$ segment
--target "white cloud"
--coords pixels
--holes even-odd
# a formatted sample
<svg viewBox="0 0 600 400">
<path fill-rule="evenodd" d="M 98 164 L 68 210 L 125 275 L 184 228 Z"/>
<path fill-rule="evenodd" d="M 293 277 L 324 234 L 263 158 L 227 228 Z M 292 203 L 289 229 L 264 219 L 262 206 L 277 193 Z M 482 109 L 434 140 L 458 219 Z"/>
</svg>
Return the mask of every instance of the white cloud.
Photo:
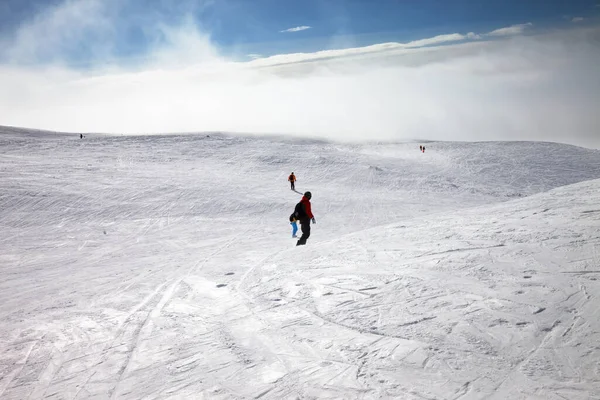
<svg viewBox="0 0 600 400">
<path fill-rule="evenodd" d="M 197 27 L 192 17 L 184 18 L 182 24 L 176 27 L 159 24 L 156 28 L 160 39 L 151 51 L 148 57 L 148 62 L 153 63 L 150 65 L 158 68 L 183 66 L 187 66 L 201 63 L 205 65 L 220 63 L 224 61 L 219 55 L 217 50 L 210 40 L 209 36 L 200 32 Z"/>
<path fill-rule="evenodd" d="M 454 140 L 555 140 L 600 147 L 599 126 L 600 83 L 597 78 L 597 66 L 600 62 L 599 29 L 578 28 L 552 34 L 517 36 L 512 40 L 485 41 L 487 34 L 451 34 L 405 43 L 388 43 L 358 48 L 271 57 L 239 63 L 223 58 L 211 43 L 209 36 L 188 20 L 178 27 L 158 25 L 152 28 L 162 39 L 132 68 L 106 68 L 100 65 L 87 72 L 56 66 L 25 67 L 12 64 L 0 65 L 0 124 L 62 131 L 122 133 L 155 133 L 193 131 L 223 131 L 292 134 L 343 140 L 401 140 L 411 138 Z M 110 26 L 105 25 L 110 14 L 100 8 L 88 8 L 88 15 L 55 10 L 60 15 L 71 15 L 56 25 L 53 18 L 39 18 L 31 31 L 72 42 L 73 37 L 57 31 L 79 19 L 90 21 L 96 32 L 104 32 L 111 38 Z M 28 46 L 44 37 L 31 36 L 27 41 L 17 39 L 11 47 L 16 53 L 37 56 Z M 70 43 L 52 40 L 48 51 L 59 51 Z M 97 28 L 93 20 L 97 16 L 105 20 Z"/>
<path fill-rule="evenodd" d="M 259 54 L 251 53 L 252 54 L 247 54 L 247 57 L 251 59 L 259 59 L 263 57 L 263 56 Z"/>
<path fill-rule="evenodd" d="M 465 35 L 456 33 L 452 34 L 441 35 L 430 38 L 412 41 L 407 43 L 401 46 L 409 48 L 420 47 L 432 45 L 442 44 L 451 42 L 455 42 L 467 40 L 475 40 L 480 39 L 480 35 L 477 35 L 472 32 Z"/>
<path fill-rule="evenodd" d="M 37 15 L 29 22 L 24 24 L 18 29 L 12 42 L 8 45 L 4 39 L 1 47 L 7 47 L 6 56 L 10 61 L 17 63 L 34 63 L 40 60 L 53 61 L 57 59 L 56 54 L 61 55 L 70 49 L 83 44 L 87 41 L 94 42 L 96 46 L 86 47 L 86 51 L 91 51 L 106 58 L 110 54 L 111 50 L 110 44 L 113 33 L 109 13 L 101 0 L 68 0 L 61 4 L 50 8 Z M 101 35 L 105 40 L 101 43 L 93 40 Z"/>
<path fill-rule="evenodd" d="M 491 34 L 477 34 L 470 32 L 466 34 L 455 33 L 435 36 L 435 37 L 416 40 L 404 43 L 392 42 L 360 47 L 319 51 L 310 53 L 300 53 L 284 54 L 267 57 L 251 62 L 256 66 L 269 66 L 323 60 L 327 60 L 337 58 L 342 58 L 357 57 L 406 54 L 408 50 L 432 46 L 446 45 L 461 42 L 477 41 Z"/>
<path fill-rule="evenodd" d="M 523 24 L 519 24 L 508 27 L 498 29 L 488 33 L 489 36 L 506 36 L 519 35 L 524 33 L 525 31 L 533 26 L 531 22 Z"/>
<path fill-rule="evenodd" d="M 295 27 L 279 31 L 282 33 L 295 32 L 297 32 L 307 30 L 313 28 L 310 26 L 297 26 L 299 27 Z"/>
<path fill-rule="evenodd" d="M 584 21 L 584 18 L 582 17 L 573 17 L 571 20 L 571 22 L 576 23 Z"/>
</svg>

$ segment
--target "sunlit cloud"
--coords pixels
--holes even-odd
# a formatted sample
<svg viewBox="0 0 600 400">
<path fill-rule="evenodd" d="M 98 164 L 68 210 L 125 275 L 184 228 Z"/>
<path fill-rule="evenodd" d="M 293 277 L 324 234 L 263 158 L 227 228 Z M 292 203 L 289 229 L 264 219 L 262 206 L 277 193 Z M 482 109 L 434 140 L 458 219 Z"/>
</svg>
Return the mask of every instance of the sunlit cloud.
<svg viewBox="0 0 600 400">
<path fill-rule="evenodd" d="M 524 33 L 525 31 L 533 26 L 533 24 L 529 22 L 529 23 L 513 25 L 513 26 L 497 29 L 493 31 L 488 34 L 490 36 L 505 36 L 518 35 Z"/>
<path fill-rule="evenodd" d="M 101 57 L 108 57 L 111 53 L 111 43 L 114 39 L 110 15 L 107 8 L 98 0 L 69 0 L 57 6 L 51 7 L 36 16 L 30 21 L 20 26 L 11 39 L 0 39 L 0 48 L 3 58 L 9 62 L 20 63 L 54 62 L 61 61 L 65 54 L 76 49 L 85 52 L 92 52 Z M 96 44 L 86 47 L 82 46 L 86 42 Z"/>
<path fill-rule="evenodd" d="M 37 17 L 3 43 L 0 52 L 6 61 L 0 67 L 0 124 L 72 132 L 147 133 L 217 131 L 306 136 L 346 141 L 427 139 L 438 140 L 548 140 L 600 147 L 599 127 L 600 89 L 597 68 L 600 63 L 600 29 L 576 26 L 570 30 L 539 34 L 528 24 L 480 33 L 454 33 L 402 43 L 384 43 L 371 46 L 307 53 L 278 55 L 238 62 L 223 56 L 211 40 L 211 36 L 187 17 L 171 25 L 158 20 L 146 27 L 156 39 L 144 55 L 123 65 L 110 49 L 115 38 L 111 22 L 115 15 L 103 2 L 88 0 L 83 3 L 68 2 Z M 81 39 L 82 31 L 103 49 L 90 69 L 74 68 L 61 61 Z M 33 33 L 25 35 L 26 26 Z"/>
<path fill-rule="evenodd" d="M 399 53 L 405 54 L 407 49 L 414 49 L 428 46 L 432 46 L 480 39 L 482 36 L 471 32 L 467 34 L 446 34 L 424 39 L 417 40 L 405 43 L 390 42 L 360 47 L 318 51 L 310 53 L 297 53 L 276 55 L 262 58 L 259 60 L 252 62 L 252 66 L 268 66 L 308 62 L 354 57 L 366 57 L 386 55 L 393 55 Z"/>
<path fill-rule="evenodd" d="M 288 29 L 282 30 L 279 32 L 284 33 L 297 32 L 307 30 L 313 28 L 309 26 L 299 26 L 297 27 L 290 28 Z"/>
</svg>

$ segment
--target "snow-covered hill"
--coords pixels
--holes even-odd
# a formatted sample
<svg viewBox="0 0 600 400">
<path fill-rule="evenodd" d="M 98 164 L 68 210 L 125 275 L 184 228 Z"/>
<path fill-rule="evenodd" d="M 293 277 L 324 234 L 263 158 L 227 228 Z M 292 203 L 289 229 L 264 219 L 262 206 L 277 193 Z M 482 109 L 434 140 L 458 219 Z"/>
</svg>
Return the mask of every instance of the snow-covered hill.
<svg viewBox="0 0 600 400">
<path fill-rule="evenodd" d="M 282 398 L 301 387 L 309 395 L 339 398 L 420 398 L 569 399 L 587 399 L 600 397 L 600 326 L 597 301 L 600 290 L 600 208 L 600 179 L 562 188 L 520 200 L 458 212 L 425 216 L 383 228 L 370 229 L 294 252 L 304 261 L 299 265 L 289 261 L 290 252 L 286 251 L 252 268 L 240 285 L 253 311 L 264 322 L 262 335 L 280 337 L 271 354 L 290 354 L 302 361 L 293 385 L 288 386 L 286 362 L 272 358 L 282 375 L 282 382 L 274 389 Z M 241 322 L 229 326 L 234 331 L 247 323 Z M 318 370 L 313 370 L 317 359 L 324 360 Z"/>
<path fill-rule="evenodd" d="M 555 143 L 426 143 L 426 153 L 418 152 L 419 143 L 350 145 L 291 139 L 236 137 L 221 134 L 152 136 L 97 136 L 53 135 L 0 128 L 0 266 L 0 398 L 440 398 L 594 398 L 600 396 L 600 367 L 598 363 L 598 271 L 600 152 Z M 311 190 L 317 221 L 307 247 L 295 248 L 287 218 L 301 195 L 290 190 L 285 179 L 292 170 L 298 177 L 298 191 Z"/>
</svg>

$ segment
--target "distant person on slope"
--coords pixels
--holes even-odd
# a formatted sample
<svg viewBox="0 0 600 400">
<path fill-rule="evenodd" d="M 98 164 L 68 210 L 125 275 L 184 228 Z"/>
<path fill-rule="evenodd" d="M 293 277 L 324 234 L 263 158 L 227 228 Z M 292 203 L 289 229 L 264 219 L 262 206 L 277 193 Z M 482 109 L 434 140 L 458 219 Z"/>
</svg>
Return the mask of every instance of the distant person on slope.
<svg viewBox="0 0 600 400">
<path fill-rule="evenodd" d="M 302 236 L 300 238 L 297 242 L 297 246 L 301 245 L 305 245 L 307 240 L 310 236 L 310 229 L 311 231 L 310 223 L 317 223 L 312 213 L 310 200 L 312 196 L 311 192 L 307 191 L 304 195 L 299 203 L 295 207 L 294 215 L 300 222 L 302 232 Z"/>
<path fill-rule="evenodd" d="M 288 178 L 289 183 L 290 181 L 291 186 L 291 190 L 295 190 L 295 186 L 296 176 L 295 176 L 293 171 L 289 177 Z"/>
</svg>

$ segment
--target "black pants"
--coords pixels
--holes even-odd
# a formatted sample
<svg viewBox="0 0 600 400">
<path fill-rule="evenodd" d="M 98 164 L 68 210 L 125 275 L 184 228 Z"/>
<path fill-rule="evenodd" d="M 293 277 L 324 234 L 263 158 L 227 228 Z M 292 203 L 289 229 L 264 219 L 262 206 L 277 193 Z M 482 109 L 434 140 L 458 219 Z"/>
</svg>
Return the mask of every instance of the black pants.
<svg viewBox="0 0 600 400">
<path fill-rule="evenodd" d="M 300 238 L 297 242 L 297 246 L 300 245 L 305 245 L 307 240 L 310 236 L 311 227 L 310 226 L 310 220 L 308 219 L 301 219 L 300 222 L 302 232 L 302 236 Z"/>
<path fill-rule="evenodd" d="M 295 190 L 295 183 L 294 181 L 290 181 L 291 185 L 291 190 Z"/>
</svg>

